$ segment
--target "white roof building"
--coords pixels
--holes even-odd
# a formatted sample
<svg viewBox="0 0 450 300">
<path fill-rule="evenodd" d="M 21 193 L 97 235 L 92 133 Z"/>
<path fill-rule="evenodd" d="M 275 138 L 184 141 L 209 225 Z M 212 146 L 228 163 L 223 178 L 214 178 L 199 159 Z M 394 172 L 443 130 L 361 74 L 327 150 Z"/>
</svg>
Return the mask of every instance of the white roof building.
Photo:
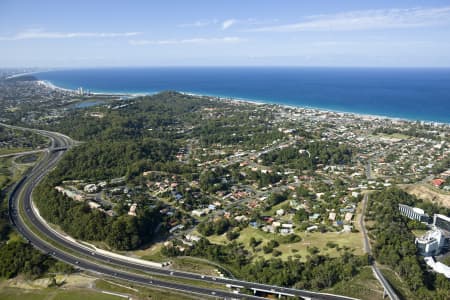
<svg viewBox="0 0 450 300">
<path fill-rule="evenodd" d="M 344 217 L 344 219 L 346 222 L 350 222 L 352 220 L 353 216 L 353 214 L 349 212 L 347 212 Z"/>
<path fill-rule="evenodd" d="M 431 257 L 425 257 L 424 259 L 428 266 L 434 270 L 436 272 L 442 274 L 446 277 L 450 279 L 450 267 L 440 262 L 435 262 L 435 260 Z"/>
<path fill-rule="evenodd" d="M 440 229 L 435 229 L 437 230 L 432 230 L 427 232 L 421 237 L 415 239 L 415 243 L 418 249 L 420 254 L 424 256 L 431 256 L 439 254 L 445 242 L 445 238 Z"/>
<path fill-rule="evenodd" d="M 276 215 L 279 216 L 283 216 L 285 212 L 284 209 L 279 209 L 276 211 Z"/>
<path fill-rule="evenodd" d="M 416 207 L 412 207 L 407 205 L 401 204 L 399 204 L 399 209 L 401 214 L 411 219 L 416 220 L 422 222 L 426 222 L 429 218 L 429 216 L 423 211 L 425 210 Z"/>
<path fill-rule="evenodd" d="M 89 200 L 88 205 L 91 209 L 97 209 L 101 207 L 102 206 L 98 203 L 91 201 L 90 202 Z"/>
<path fill-rule="evenodd" d="M 330 212 L 329 215 L 328 219 L 332 221 L 334 221 L 336 217 L 336 213 L 334 212 Z"/>
<path fill-rule="evenodd" d="M 98 189 L 96 185 L 94 184 L 88 184 L 84 186 L 84 191 L 88 193 L 92 193 L 97 192 Z"/>
<path fill-rule="evenodd" d="M 318 226 L 316 225 L 312 225 L 314 226 L 310 226 L 306 228 L 306 231 L 310 232 L 309 231 L 317 230 L 318 228 Z"/>
<path fill-rule="evenodd" d="M 134 216 L 138 215 L 136 214 L 137 204 L 135 203 L 133 203 L 130 207 L 128 214 L 129 215 Z"/>
</svg>

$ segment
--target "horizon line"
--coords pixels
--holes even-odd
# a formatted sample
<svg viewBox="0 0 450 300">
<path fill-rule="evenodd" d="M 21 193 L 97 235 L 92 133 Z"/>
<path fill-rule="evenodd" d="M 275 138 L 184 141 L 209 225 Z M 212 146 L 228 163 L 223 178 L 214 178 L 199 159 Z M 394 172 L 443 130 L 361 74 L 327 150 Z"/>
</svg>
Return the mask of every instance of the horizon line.
<svg viewBox="0 0 450 300">
<path fill-rule="evenodd" d="M 282 64 L 278 65 L 126 65 L 84 66 L 67 66 L 57 67 L 35 66 L 28 66 L 6 67 L 0 66 L 0 70 L 30 69 L 46 71 L 59 70 L 72 70 L 93 69 L 134 68 L 138 69 L 143 68 L 325 68 L 334 69 L 338 68 L 357 69 L 450 69 L 450 65 L 446 66 L 377 66 L 369 65 L 365 66 L 331 65 L 330 66 L 324 65 L 285 65 Z"/>
</svg>

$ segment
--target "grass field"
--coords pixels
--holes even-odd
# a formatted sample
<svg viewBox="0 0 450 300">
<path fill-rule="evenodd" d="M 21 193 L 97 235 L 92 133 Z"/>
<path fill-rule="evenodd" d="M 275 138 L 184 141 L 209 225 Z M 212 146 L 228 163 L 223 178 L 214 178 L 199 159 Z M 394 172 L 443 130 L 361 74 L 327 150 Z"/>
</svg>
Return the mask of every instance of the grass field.
<svg viewBox="0 0 450 300">
<path fill-rule="evenodd" d="M 28 151 L 34 150 L 31 148 L 0 148 L 0 155 L 15 153 L 23 152 Z"/>
<path fill-rule="evenodd" d="M 15 279 L 13 284 L 9 281 L 0 281 L 0 299 L 3 300 L 76 300 L 113 300 L 126 299 L 117 295 L 113 295 L 102 293 L 104 291 L 121 294 L 123 296 L 130 296 L 134 299 L 171 300 L 182 300 L 205 299 L 198 296 L 192 296 L 172 291 L 162 289 L 145 287 L 135 285 L 127 283 L 91 278 L 73 278 L 71 276 L 68 284 L 64 284 L 61 288 L 45 288 L 21 279 Z M 15 284 L 20 286 L 13 286 Z"/>
<path fill-rule="evenodd" d="M 223 266 L 217 265 L 213 262 L 209 262 L 205 259 L 198 258 L 194 257 L 173 257 L 169 258 L 162 255 L 160 250 L 164 243 L 156 243 L 150 247 L 142 250 L 130 251 L 133 256 L 137 256 L 143 259 L 156 262 L 165 262 L 169 261 L 172 262 L 172 268 L 179 270 L 190 272 L 216 276 L 219 274 L 217 272 L 219 268 L 223 268 Z"/>
<path fill-rule="evenodd" d="M 36 289 L 30 290 L 15 288 L 6 287 L 0 290 L 0 299 L 5 300 L 18 300 L 16 299 L 25 300 L 77 300 L 81 299 L 86 300 L 112 300 L 125 299 L 120 297 L 111 295 L 104 294 L 100 292 L 96 291 L 92 291 L 84 289 L 80 289 L 66 290 L 49 288 L 47 289 Z"/>
<path fill-rule="evenodd" d="M 8 157 L 6 158 L 0 158 L 0 189 L 4 189 L 6 187 L 10 184 L 18 180 L 19 180 L 22 175 L 29 167 L 29 165 L 22 165 L 14 164 L 13 161 L 14 157 Z"/>
<path fill-rule="evenodd" d="M 413 233 L 415 237 L 419 237 L 424 235 L 427 231 L 428 230 L 412 230 L 412 234 Z"/>
<path fill-rule="evenodd" d="M 13 175 L 11 171 L 12 158 L 0 158 L 0 189 L 4 189 L 10 182 L 12 175 Z"/>
<path fill-rule="evenodd" d="M 376 278 L 374 276 L 371 267 L 364 267 L 360 273 L 349 281 L 341 282 L 337 284 L 331 288 L 323 291 L 325 292 L 338 294 L 356 298 L 364 300 L 383 300 L 383 289 Z"/>
<path fill-rule="evenodd" d="M 168 261 L 168 258 L 164 256 L 160 253 L 161 248 L 163 247 L 163 243 L 155 243 L 150 247 L 146 249 L 140 250 L 130 251 L 131 254 L 142 258 L 150 261 L 159 262 L 164 262 Z"/>
<path fill-rule="evenodd" d="M 405 185 L 400 185 L 400 187 L 408 193 L 414 195 L 419 198 L 426 200 L 445 207 L 450 208 L 450 193 L 440 190 L 428 184 L 422 183 L 417 184 Z"/>
<path fill-rule="evenodd" d="M 288 244 L 281 244 L 275 249 L 282 252 L 281 258 L 286 260 L 289 256 L 300 255 L 302 260 L 306 260 L 306 256 L 309 255 L 308 247 L 317 247 L 320 251 L 321 254 L 328 254 L 332 257 L 337 257 L 345 248 L 356 255 L 362 255 L 363 253 L 361 233 L 342 233 L 332 232 L 324 233 L 316 232 L 308 233 L 303 232 L 297 233 L 302 239 L 300 242 Z M 257 256 L 268 258 L 272 257 L 272 254 L 264 254 L 262 247 L 271 239 L 277 240 L 281 236 L 278 234 L 267 233 L 257 229 L 248 227 L 240 232 L 240 235 L 237 241 L 242 243 L 246 248 Z M 215 235 L 207 238 L 212 242 L 218 244 L 226 244 L 229 242 L 224 235 L 217 236 Z M 249 246 L 249 242 L 252 236 L 257 240 L 262 240 L 263 242 L 257 247 L 255 253 Z M 338 245 L 334 248 L 327 247 L 328 242 L 332 242 Z"/>
<path fill-rule="evenodd" d="M 405 282 L 403 282 L 399 276 L 396 273 L 389 269 L 385 268 L 380 268 L 381 271 L 392 287 L 396 292 L 400 299 L 418 299 L 408 288 Z"/>
<path fill-rule="evenodd" d="M 114 282 L 102 280 L 97 280 L 95 284 L 96 288 L 101 290 L 105 290 L 118 293 L 131 295 L 135 299 L 141 299 L 164 300 L 184 300 L 203 299 L 207 298 L 199 298 L 199 296 L 190 296 L 166 290 L 153 289 L 141 287 L 134 287 L 128 288 Z"/>
<path fill-rule="evenodd" d="M 195 258 L 185 257 L 181 257 L 183 258 L 174 258 L 170 260 L 173 262 L 172 267 L 177 270 L 181 270 L 189 272 L 205 274 L 206 275 L 216 276 L 218 275 L 217 271 L 217 267 L 214 266 L 204 261 L 199 260 Z"/>
</svg>

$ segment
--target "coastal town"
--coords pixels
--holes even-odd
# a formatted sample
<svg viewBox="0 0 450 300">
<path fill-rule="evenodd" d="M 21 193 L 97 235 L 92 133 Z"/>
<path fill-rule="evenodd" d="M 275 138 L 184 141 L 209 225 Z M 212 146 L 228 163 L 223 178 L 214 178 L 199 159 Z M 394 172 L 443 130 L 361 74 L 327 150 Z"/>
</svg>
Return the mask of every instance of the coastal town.
<svg viewBox="0 0 450 300">
<path fill-rule="evenodd" d="M 0 9 L 0 300 L 20 299 L 29 300 L 264 300 L 450 300 L 450 3 L 444 0 L 360 1 L 233 1 L 104 1 L 3 0 Z"/>
<path fill-rule="evenodd" d="M 363 255 L 365 251 L 362 240 L 363 197 L 396 186 L 433 204 L 428 214 L 437 207 L 450 209 L 450 128 L 447 124 L 428 122 L 417 122 L 382 117 L 258 103 L 233 99 L 168 92 L 167 96 L 176 97 L 186 102 L 195 100 L 201 103 L 192 117 L 181 118 L 162 127 L 150 121 L 140 129 L 144 136 L 156 137 L 168 132 L 177 139 L 170 160 L 172 165 L 155 167 L 156 162 L 113 176 L 79 171 L 77 176 L 66 175 L 51 188 L 58 194 L 101 214 L 112 220 L 125 217 L 139 219 L 142 214 L 150 209 L 157 210 L 159 221 L 153 232 L 164 239 L 148 246 L 152 256 L 142 256 L 128 245 L 123 248 L 130 256 L 170 262 L 174 256 L 184 255 L 204 238 L 213 244 L 224 245 L 234 242 L 240 244 L 247 257 L 266 259 L 279 258 L 285 261 L 292 258 L 306 261 L 317 254 L 339 257 L 347 253 Z M 65 128 L 65 119 L 81 118 L 90 124 L 100 123 L 125 115 L 145 98 L 122 95 L 107 95 L 83 93 L 81 88 L 75 91 L 62 90 L 32 79 L 22 80 L 1 80 L 2 102 L 1 122 L 25 124 L 42 128 L 57 127 Z M 423 219 L 407 212 L 413 207 L 398 210 L 404 215 L 423 223 L 415 241 L 420 253 L 427 257 L 433 256 L 436 261 L 426 258 L 432 270 L 450 277 L 446 266 L 450 236 L 445 226 L 437 224 L 432 218 Z M 423 215 L 428 215 L 424 210 L 414 207 Z M 69 162 L 76 169 L 76 162 Z M 438 246 L 428 246 L 432 242 Z"/>
</svg>

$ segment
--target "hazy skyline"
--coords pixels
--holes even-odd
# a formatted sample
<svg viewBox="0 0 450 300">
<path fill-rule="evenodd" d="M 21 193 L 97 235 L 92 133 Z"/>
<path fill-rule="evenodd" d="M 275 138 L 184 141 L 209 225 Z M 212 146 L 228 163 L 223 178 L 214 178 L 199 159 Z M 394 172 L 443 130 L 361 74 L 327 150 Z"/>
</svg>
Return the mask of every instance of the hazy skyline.
<svg viewBox="0 0 450 300">
<path fill-rule="evenodd" d="M 450 1 L 444 1 L 218 1 L 78 1 L 74 3 L 59 1 L 6 1 L 0 2 L 0 67 L 88 67 L 111 66 L 220 66 L 224 65 L 335 66 L 434 67 L 450 67 Z"/>
</svg>

